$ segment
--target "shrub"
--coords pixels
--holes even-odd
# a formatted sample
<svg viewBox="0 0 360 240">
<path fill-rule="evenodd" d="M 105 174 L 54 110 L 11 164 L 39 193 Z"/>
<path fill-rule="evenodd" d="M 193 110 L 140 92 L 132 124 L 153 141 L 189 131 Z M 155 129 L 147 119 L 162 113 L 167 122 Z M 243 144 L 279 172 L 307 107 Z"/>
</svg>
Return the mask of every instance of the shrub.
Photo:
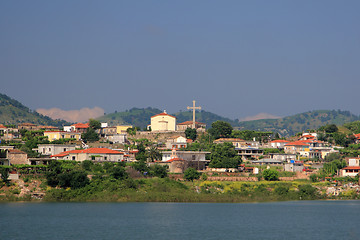
<svg viewBox="0 0 360 240">
<path fill-rule="evenodd" d="M 298 189 L 298 192 L 300 199 L 304 200 L 311 199 L 315 199 L 317 196 L 317 189 L 309 184 L 304 184 L 306 185 L 300 185 Z"/>
<path fill-rule="evenodd" d="M 196 170 L 193 168 L 189 168 L 185 170 L 184 174 L 184 178 L 189 181 L 193 181 L 195 179 L 199 179 L 201 174 L 202 173 L 200 173 Z"/>
<path fill-rule="evenodd" d="M 85 186 L 90 182 L 85 172 L 76 170 L 69 172 L 65 172 L 59 175 L 58 178 L 59 183 L 60 187 L 64 188 L 68 188 L 69 187 L 74 189 L 81 188 Z"/>
<path fill-rule="evenodd" d="M 289 193 L 289 187 L 287 186 L 277 186 L 274 190 L 276 194 L 281 195 L 285 195 Z"/>
<path fill-rule="evenodd" d="M 163 178 L 167 177 L 167 166 L 163 166 L 156 164 L 154 165 L 149 168 L 149 172 L 151 176 L 160 177 L 158 178 Z"/>
<path fill-rule="evenodd" d="M 275 181 L 279 180 L 279 172 L 275 170 L 271 169 L 267 169 L 263 171 L 262 175 L 264 179 L 264 180 L 269 181 Z"/>
<path fill-rule="evenodd" d="M 204 173 L 201 175 L 201 179 L 205 181 L 209 178 L 208 177 L 206 173 Z"/>
</svg>

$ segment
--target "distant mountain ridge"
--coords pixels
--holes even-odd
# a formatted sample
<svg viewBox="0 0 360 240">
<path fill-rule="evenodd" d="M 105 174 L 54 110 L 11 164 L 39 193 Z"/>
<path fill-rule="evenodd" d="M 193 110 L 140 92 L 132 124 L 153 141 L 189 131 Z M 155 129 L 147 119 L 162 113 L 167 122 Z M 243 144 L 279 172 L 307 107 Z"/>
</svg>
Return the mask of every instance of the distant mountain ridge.
<svg viewBox="0 0 360 240">
<path fill-rule="evenodd" d="M 248 121 L 238 122 L 236 126 L 239 130 L 244 129 L 260 131 L 268 131 L 277 132 L 284 136 L 288 136 L 293 135 L 299 132 L 305 131 L 309 129 L 316 129 L 322 126 L 327 124 L 331 124 L 342 125 L 346 123 L 360 120 L 360 117 L 353 114 L 348 111 L 334 110 L 316 110 L 277 119 L 267 119 Z"/>
<path fill-rule="evenodd" d="M 277 119 L 266 119 L 247 121 L 242 121 L 232 120 L 228 118 L 222 117 L 216 114 L 202 110 L 197 112 L 196 113 L 196 121 L 205 123 L 209 129 L 212 123 L 219 120 L 229 122 L 234 128 L 242 130 L 270 131 L 279 133 L 283 136 L 288 136 L 296 134 L 298 132 L 305 131 L 309 129 L 316 129 L 324 125 L 329 124 L 343 125 L 345 123 L 360 120 L 360 117 L 350 113 L 349 111 L 333 110 L 316 110 Z M 107 122 L 111 125 L 122 124 L 128 124 L 143 128 L 150 124 L 150 117 L 162 112 L 160 109 L 150 108 L 133 108 L 124 112 L 113 113 L 105 115 L 96 120 Z M 192 111 L 183 111 L 171 114 L 177 118 L 177 123 L 188 121 L 192 121 Z"/>
<path fill-rule="evenodd" d="M 62 120 L 54 120 L 49 117 L 42 115 L 37 112 L 30 109 L 18 101 L 13 99 L 6 95 L 0 93 L 0 124 L 4 124 L 4 125 L 24 123 L 27 122 L 39 125 L 48 125 L 60 127 L 69 123 Z"/>
<path fill-rule="evenodd" d="M 316 110 L 276 119 L 266 119 L 247 121 L 242 121 L 234 120 L 220 116 L 216 114 L 202 110 L 196 112 L 196 121 L 205 123 L 209 129 L 212 123 L 219 120 L 229 122 L 234 128 L 242 130 L 270 131 L 279 133 L 283 136 L 293 135 L 298 132 L 305 131 L 309 129 L 316 129 L 324 125 L 329 124 L 343 125 L 343 124 L 355 121 L 359 121 L 360 117 L 353 114 L 348 111 L 334 110 Z M 43 125 L 62 126 L 70 124 L 63 120 L 54 120 L 49 117 L 40 114 L 30 109 L 19 102 L 5 95 L 0 93 L 0 124 L 17 124 L 27 122 L 39 125 Z M 150 124 L 151 116 L 161 113 L 162 111 L 156 108 L 147 107 L 149 108 L 134 108 L 121 112 L 115 112 L 96 118 L 102 122 L 107 122 L 110 126 L 115 125 L 131 125 L 143 128 Z M 177 118 L 177 123 L 188 121 L 192 121 L 192 111 L 181 111 L 176 113 L 170 114 Z"/>
</svg>

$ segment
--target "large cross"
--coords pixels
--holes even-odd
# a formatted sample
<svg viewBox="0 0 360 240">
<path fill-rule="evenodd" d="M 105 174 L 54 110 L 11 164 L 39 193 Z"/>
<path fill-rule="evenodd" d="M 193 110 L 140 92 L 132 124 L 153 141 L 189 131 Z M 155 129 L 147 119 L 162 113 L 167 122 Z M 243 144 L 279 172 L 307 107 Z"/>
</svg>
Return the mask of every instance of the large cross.
<svg viewBox="0 0 360 240">
<path fill-rule="evenodd" d="M 202 110 L 201 109 L 200 105 L 199 107 L 197 107 L 195 106 L 195 102 L 197 101 L 193 100 L 193 106 L 191 107 L 188 106 L 187 108 L 188 110 L 191 109 L 193 110 L 193 126 L 191 127 L 196 128 L 195 125 L 195 115 L 196 109 Z"/>
</svg>

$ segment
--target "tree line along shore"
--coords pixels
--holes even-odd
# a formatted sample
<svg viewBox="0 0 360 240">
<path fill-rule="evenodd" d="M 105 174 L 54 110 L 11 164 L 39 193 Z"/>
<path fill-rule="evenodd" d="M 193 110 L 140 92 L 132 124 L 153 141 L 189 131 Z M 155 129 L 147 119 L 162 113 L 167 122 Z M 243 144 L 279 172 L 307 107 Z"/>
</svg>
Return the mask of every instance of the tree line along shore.
<svg viewBox="0 0 360 240">
<path fill-rule="evenodd" d="M 334 199 L 359 199 L 358 178 L 339 178 L 328 181 L 319 182 L 314 178 L 292 181 L 278 181 L 277 176 L 272 176 L 273 172 L 263 171 L 262 176 L 257 176 L 258 181 L 209 181 L 207 173 L 202 173 L 190 168 L 183 174 L 169 174 L 165 167 L 156 165 L 149 167 L 138 162 L 130 163 L 94 163 L 90 161 L 85 161 L 81 163 L 72 161 L 54 161 L 47 166 L 15 166 L 20 174 L 20 179 L 11 181 L 2 177 L 0 195 L 0 201 L 76 201 L 83 202 L 87 201 L 136 202 L 251 202 L 274 201 L 307 200 Z"/>
</svg>

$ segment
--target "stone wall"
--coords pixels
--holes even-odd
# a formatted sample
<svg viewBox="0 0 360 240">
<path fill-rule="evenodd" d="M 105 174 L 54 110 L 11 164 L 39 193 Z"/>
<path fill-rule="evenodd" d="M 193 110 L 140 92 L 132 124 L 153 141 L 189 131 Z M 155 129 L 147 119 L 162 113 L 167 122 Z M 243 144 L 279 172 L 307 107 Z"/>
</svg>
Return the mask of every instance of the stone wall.
<svg viewBox="0 0 360 240">
<path fill-rule="evenodd" d="M 207 180 L 210 181 L 249 181 L 253 182 L 258 181 L 257 177 L 208 177 Z"/>
<path fill-rule="evenodd" d="M 128 135 L 128 139 L 140 139 L 145 138 L 153 142 L 163 142 L 165 143 L 168 138 L 175 136 L 180 136 L 185 137 L 185 132 L 183 131 L 162 132 L 152 132 L 145 131 L 141 132 L 137 132 L 135 136 Z"/>
</svg>

